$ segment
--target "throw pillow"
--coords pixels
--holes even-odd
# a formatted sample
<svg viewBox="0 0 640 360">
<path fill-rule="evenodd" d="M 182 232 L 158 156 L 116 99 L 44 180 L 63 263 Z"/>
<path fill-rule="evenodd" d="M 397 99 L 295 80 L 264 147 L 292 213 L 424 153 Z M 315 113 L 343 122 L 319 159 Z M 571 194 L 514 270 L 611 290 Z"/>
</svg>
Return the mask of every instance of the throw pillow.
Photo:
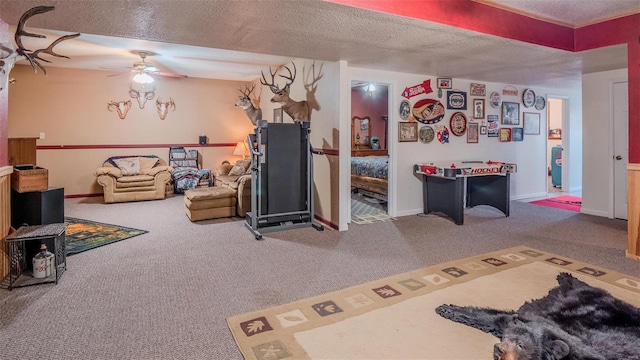
<svg viewBox="0 0 640 360">
<path fill-rule="evenodd" d="M 243 166 L 236 165 L 232 167 L 233 168 L 229 171 L 228 175 L 233 176 L 237 176 L 245 174 L 246 170 Z"/>
<path fill-rule="evenodd" d="M 126 158 L 114 160 L 118 168 L 122 171 L 123 175 L 138 175 L 140 172 L 140 165 L 139 158 Z"/>
<path fill-rule="evenodd" d="M 140 171 L 141 173 L 145 173 L 150 169 L 154 167 L 158 163 L 159 159 L 160 158 L 154 157 L 146 157 L 142 156 L 138 158 L 140 165 Z"/>
<path fill-rule="evenodd" d="M 236 161 L 235 165 L 237 166 L 241 166 L 244 170 L 246 173 L 246 170 L 250 168 L 251 163 L 251 159 L 247 159 L 243 160 L 240 160 Z"/>
<path fill-rule="evenodd" d="M 224 175 L 228 175 L 230 170 L 234 167 L 227 162 L 226 164 L 224 163 L 216 168 L 215 171 L 215 175 L 217 176 Z"/>
</svg>

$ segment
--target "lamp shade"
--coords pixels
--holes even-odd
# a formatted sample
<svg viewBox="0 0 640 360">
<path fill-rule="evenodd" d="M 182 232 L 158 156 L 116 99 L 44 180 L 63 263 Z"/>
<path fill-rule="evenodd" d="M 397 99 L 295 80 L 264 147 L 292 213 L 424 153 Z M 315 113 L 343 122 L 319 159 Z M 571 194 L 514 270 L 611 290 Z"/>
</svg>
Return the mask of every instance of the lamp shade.
<svg viewBox="0 0 640 360">
<path fill-rule="evenodd" d="M 243 156 L 243 159 L 250 154 L 247 144 L 242 141 L 237 143 L 235 148 L 233 152 L 233 155 L 239 156 Z"/>
</svg>

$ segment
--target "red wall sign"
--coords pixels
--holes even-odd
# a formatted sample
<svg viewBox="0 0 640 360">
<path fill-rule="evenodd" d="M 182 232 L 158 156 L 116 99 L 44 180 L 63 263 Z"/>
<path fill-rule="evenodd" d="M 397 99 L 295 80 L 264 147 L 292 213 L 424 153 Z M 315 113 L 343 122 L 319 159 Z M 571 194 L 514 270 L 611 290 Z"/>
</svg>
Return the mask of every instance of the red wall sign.
<svg viewBox="0 0 640 360">
<path fill-rule="evenodd" d="M 428 94 L 432 92 L 433 92 L 430 85 L 430 79 L 426 80 L 422 83 L 411 87 L 406 87 L 402 93 L 402 96 L 408 99 L 412 98 L 410 97 L 416 96 L 422 94 Z"/>
</svg>

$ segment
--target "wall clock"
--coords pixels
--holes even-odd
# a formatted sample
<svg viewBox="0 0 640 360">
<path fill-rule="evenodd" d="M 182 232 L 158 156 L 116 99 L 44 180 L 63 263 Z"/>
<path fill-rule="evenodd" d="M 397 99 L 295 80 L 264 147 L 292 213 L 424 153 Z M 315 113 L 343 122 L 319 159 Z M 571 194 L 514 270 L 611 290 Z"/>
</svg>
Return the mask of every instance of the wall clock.
<svg viewBox="0 0 640 360">
<path fill-rule="evenodd" d="M 528 108 L 534 106 L 534 105 L 536 101 L 536 96 L 534 91 L 530 89 L 525 89 L 522 96 L 523 105 Z"/>
</svg>

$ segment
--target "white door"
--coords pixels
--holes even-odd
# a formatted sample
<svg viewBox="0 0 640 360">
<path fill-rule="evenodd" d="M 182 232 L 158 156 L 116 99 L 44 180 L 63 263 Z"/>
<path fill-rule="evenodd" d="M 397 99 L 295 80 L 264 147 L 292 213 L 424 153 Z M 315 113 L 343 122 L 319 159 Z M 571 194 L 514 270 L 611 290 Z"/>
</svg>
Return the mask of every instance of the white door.
<svg viewBox="0 0 640 360">
<path fill-rule="evenodd" d="M 613 142 L 614 182 L 614 218 L 627 219 L 627 175 L 628 153 L 628 82 L 613 82 L 613 133 L 614 137 Z"/>
</svg>

